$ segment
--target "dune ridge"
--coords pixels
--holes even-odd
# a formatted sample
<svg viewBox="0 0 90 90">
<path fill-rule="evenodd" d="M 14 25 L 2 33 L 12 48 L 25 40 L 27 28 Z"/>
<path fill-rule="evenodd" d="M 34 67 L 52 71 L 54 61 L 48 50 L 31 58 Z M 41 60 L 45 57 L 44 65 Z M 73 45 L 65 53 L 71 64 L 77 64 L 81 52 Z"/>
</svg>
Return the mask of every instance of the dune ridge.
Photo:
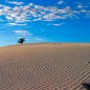
<svg viewBox="0 0 90 90">
<path fill-rule="evenodd" d="M 34 44 L 20 45 L 5 47 L 0 47 L 0 90 L 86 90 L 82 85 L 83 82 L 90 82 L 90 44 L 74 44 L 54 43 L 50 43 L 48 44 Z"/>
</svg>

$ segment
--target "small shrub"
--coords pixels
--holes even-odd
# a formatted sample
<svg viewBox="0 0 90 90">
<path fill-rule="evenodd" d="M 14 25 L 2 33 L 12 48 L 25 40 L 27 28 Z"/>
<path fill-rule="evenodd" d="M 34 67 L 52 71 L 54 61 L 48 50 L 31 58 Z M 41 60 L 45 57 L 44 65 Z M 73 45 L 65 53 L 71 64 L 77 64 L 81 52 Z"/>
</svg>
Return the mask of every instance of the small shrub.
<svg viewBox="0 0 90 90">
<path fill-rule="evenodd" d="M 25 40 L 24 38 L 19 38 L 18 43 L 23 44 Z"/>
</svg>

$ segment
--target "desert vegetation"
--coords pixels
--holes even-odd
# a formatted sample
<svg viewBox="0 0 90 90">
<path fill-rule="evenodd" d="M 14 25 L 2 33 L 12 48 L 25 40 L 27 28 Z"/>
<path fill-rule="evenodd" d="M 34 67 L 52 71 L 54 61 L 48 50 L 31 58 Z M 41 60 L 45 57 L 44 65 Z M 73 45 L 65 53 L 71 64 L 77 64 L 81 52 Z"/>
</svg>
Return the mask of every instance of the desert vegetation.
<svg viewBox="0 0 90 90">
<path fill-rule="evenodd" d="M 25 42 L 25 38 L 19 38 L 18 43 L 23 44 Z"/>
</svg>

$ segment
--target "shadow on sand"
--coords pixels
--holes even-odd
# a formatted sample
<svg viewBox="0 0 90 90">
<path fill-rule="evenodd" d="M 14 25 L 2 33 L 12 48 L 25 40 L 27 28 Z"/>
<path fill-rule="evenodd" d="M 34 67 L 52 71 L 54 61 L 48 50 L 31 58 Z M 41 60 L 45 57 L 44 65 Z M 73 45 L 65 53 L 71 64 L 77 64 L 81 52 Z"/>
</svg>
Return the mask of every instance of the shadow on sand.
<svg viewBox="0 0 90 90">
<path fill-rule="evenodd" d="M 83 83 L 82 82 L 83 87 L 87 89 L 88 90 L 90 90 L 90 83 L 85 83 L 87 82 Z"/>
</svg>

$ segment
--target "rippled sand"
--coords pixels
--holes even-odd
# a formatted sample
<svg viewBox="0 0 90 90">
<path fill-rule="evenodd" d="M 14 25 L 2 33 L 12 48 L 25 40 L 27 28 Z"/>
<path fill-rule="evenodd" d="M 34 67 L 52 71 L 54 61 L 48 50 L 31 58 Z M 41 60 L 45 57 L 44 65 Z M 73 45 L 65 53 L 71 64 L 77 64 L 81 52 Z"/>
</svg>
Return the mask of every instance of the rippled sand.
<svg viewBox="0 0 90 90">
<path fill-rule="evenodd" d="M 86 89 L 82 87 L 82 82 L 90 82 L 90 45 L 88 44 L 62 44 L 56 43 L 58 44 L 52 43 L 50 44 L 34 44 L 28 45 L 30 44 L 24 45 L 20 45 L 5 47 L 0 47 L 0 90 L 86 90 Z"/>
</svg>

